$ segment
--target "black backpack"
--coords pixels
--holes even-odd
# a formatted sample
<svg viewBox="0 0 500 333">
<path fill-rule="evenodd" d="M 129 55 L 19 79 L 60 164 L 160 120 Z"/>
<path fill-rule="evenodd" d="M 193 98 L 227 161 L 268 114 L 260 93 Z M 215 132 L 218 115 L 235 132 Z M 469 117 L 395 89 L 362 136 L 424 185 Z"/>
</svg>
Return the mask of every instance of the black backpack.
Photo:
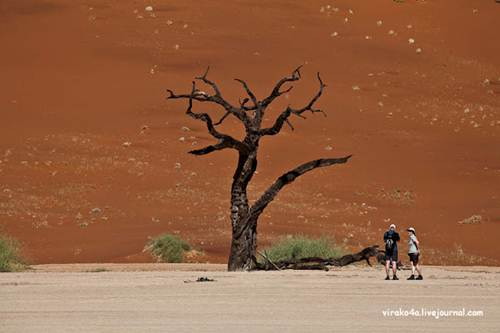
<svg viewBox="0 0 500 333">
<path fill-rule="evenodd" d="M 394 240 L 393 242 L 392 238 L 388 238 L 386 241 L 386 250 L 388 251 L 392 251 L 394 248 Z"/>
<path fill-rule="evenodd" d="M 386 241 L 385 242 L 386 251 L 392 251 L 394 248 L 395 242 L 392 238 L 394 234 L 393 232 L 388 232 Z"/>
</svg>

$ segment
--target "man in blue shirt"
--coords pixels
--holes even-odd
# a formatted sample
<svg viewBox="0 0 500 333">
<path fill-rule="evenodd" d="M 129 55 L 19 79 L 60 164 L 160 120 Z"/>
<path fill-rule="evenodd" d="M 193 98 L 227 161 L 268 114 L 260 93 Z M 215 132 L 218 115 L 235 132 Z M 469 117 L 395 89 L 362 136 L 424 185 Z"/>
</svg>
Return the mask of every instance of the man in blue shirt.
<svg viewBox="0 0 500 333">
<path fill-rule="evenodd" d="M 398 253 L 397 242 L 400 241 L 400 237 L 396 230 L 396 226 L 393 224 L 391 224 L 388 231 L 384 232 L 385 254 L 385 258 L 386 262 L 385 266 L 386 274 L 386 280 L 390 280 L 389 271 L 389 267 L 392 262 L 393 280 L 399 280 L 396 274 L 397 265 L 398 259 Z"/>
</svg>

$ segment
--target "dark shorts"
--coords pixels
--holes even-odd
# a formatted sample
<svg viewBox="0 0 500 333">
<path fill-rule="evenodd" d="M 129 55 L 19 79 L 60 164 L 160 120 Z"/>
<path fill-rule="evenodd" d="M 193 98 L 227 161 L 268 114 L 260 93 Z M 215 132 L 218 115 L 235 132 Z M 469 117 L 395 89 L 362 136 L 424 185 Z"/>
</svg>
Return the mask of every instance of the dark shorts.
<svg viewBox="0 0 500 333">
<path fill-rule="evenodd" d="M 389 251 L 386 250 L 385 259 L 387 261 L 391 261 L 397 263 L 398 261 L 398 252 L 397 250 Z"/>
<path fill-rule="evenodd" d="M 413 264 L 418 264 L 419 260 L 419 253 L 409 253 L 410 262 L 415 263 Z"/>
</svg>

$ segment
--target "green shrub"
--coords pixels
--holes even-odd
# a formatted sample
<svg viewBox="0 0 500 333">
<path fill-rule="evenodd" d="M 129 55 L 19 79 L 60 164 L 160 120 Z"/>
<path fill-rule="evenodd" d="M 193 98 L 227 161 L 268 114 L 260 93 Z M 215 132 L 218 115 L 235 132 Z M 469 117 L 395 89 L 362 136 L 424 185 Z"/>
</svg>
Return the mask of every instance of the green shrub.
<svg viewBox="0 0 500 333">
<path fill-rule="evenodd" d="M 300 235 L 289 238 L 284 238 L 265 250 L 265 253 L 271 261 L 276 262 L 282 260 L 292 260 L 310 257 L 314 257 L 331 258 L 343 256 L 343 249 L 333 245 L 333 241 L 323 237 L 318 239 Z"/>
<path fill-rule="evenodd" d="M 191 250 L 191 246 L 187 242 L 183 240 L 179 237 L 171 234 L 163 234 L 153 239 L 147 244 L 145 249 L 150 251 L 153 256 L 157 258 L 158 261 L 172 263 L 179 263 L 183 261 L 185 252 Z"/>
<path fill-rule="evenodd" d="M 20 248 L 18 242 L 13 239 L 4 236 L 0 236 L 0 272 L 8 272 L 20 270 L 24 267 L 20 254 Z"/>
</svg>

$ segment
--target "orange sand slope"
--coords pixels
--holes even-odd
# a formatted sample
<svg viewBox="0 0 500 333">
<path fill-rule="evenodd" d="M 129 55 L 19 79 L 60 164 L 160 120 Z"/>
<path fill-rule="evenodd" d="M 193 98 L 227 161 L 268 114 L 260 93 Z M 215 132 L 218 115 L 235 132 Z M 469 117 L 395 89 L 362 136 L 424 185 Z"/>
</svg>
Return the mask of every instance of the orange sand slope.
<svg viewBox="0 0 500 333">
<path fill-rule="evenodd" d="M 235 102 L 245 93 L 233 78 L 244 78 L 259 96 L 265 96 L 279 78 L 291 72 L 297 65 L 304 64 L 303 78 L 289 95 L 268 111 L 266 122 L 271 123 L 283 106 L 303 104 L 318 88 L 314 73 L 319 70 L 328 86 L 319 104 L 329 115 L 293 119 L 295 132 L 286 127 L 281 135 L 262 141 L 259 169 L 250 189 L 253 200 L 281 173 L 309 159 L 355 154 L 348 164 L 315 171 L 292 184 L 269 207 L 259 224 L 259 246 L 266 246 L 284 234 L 328 235 L 352 250 L 380 242 L 381 234 L 391 221 L 400 227 L 415 226 L 424 248 L 423 262 L 438 264 L 500 264 L 500 252 L 494 250 L 500 231 L 500 48 L 500 5 L 492 1 L 357 1 L 337 0 L 332 3 L 320 1 L 131 1 L 7 0 L 0 2 L 0 232 L 20 239 L 32 263 L 99 262 L 149 262 L 151 258 L 141 251 L 149 238 L 163 232 L 179 234 L 205 253 L 204 261 L 225 262 L 230 239 L 229 188 L 237 156 L 230 150 L 196 158 L 186 151 L 214 142 L 201 123 L 184 116 L 185 102 L 167 102 L 165 88 L 188 92 L 192 78 L 211 65 L 210 77 L 218 82 L 226 97 Z M 220 130 L 241 136 L 239 124 L 228 121 Z M 223 111 L 209 108 L 215 116 Z"/>
</svg>

